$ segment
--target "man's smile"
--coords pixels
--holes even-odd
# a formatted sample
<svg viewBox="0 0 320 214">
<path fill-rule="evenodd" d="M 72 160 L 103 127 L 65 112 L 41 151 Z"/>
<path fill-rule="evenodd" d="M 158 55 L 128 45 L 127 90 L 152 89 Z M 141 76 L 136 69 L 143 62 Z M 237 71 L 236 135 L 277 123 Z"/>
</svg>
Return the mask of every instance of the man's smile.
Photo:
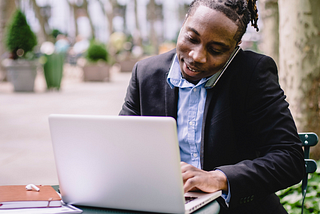
<svg viewBox="0 0 320 214">
<path fill-rule="evenodd" d="M 184 60 L 184 62 L 186 69 L 190 70 L 192 72 L 197 73 L 201 73 L 201 69 L 194 67 L 192 67 L 188 62 L 187 64 Z"/>
<path fill-rule="evenodd" d="M 194 69 L 193 69 L 187 65 L 187 68 L 192 71 L 195 72 L 200 72 L 198 71 Z"/>
</svg>

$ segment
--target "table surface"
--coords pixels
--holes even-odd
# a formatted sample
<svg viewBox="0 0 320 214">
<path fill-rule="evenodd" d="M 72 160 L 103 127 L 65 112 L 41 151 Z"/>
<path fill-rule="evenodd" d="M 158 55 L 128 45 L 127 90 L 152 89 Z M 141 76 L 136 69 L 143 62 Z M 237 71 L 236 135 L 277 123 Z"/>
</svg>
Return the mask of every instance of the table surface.
<svg viewBox="0 0 320 214">
<path fill-rule="evenodd" d="M 132 211 L 124 210 L 112 209 L 106 208 L 90 207 L 74 205 L 76 207 L 82 210 L 83 212 L 83 214 L 98 214 L 102 213 L 115 214 L 143 214 L 147 212 Z M 215 199 L 214 201 L 206 205 L 200 209 L 193 213 L 194 214 L 218 214 L 220 210 L 220 207 L 217 201 Z M 56 185 L 52 187 L 57 191 L 58 191 L 59 187 L 60 186 Z"/>
</svg>

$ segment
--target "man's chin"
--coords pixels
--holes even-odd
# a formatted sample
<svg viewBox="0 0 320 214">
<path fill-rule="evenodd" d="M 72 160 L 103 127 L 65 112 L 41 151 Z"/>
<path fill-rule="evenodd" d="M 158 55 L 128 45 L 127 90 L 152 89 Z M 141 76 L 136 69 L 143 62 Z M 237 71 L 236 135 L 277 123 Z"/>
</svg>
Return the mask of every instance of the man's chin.
<svg viewBox="0 0 320 214">
<path fill-rule="evenodd" d="M 202 79 L 193 75 L 189 75 L 183 72 L 182 73 L 183 78 L 187 80 L 187 81 L 191 83 L 196 84 Z"/>
</svg>

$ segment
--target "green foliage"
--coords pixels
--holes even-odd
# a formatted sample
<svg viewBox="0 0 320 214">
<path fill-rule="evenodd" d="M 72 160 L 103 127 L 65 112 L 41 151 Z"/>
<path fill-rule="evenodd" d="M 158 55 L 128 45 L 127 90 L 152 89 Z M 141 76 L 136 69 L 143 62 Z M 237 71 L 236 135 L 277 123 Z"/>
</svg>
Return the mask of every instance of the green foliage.
<svg viewBox="0 0 320 214">
<path fill-rule="evenodd" d="M 57 37 L 59 34 L 63 34 L 61 31 L 57 29 L 53 29 L 51 33 L 51 34 L 54 38 L 58 38 Z"/>
<path fill-rule="evenodd" d="M 87 58 L 89 62 L 96 62 L 100 60 L 102 60 L 106 62 L 108 61 L 108 53 L 104 44 L 100 43 L 96 41 L 92 41 L 91 40 L 90 45 L 87 51 L 86 58 Z"/>
<path fill-rule="evenodd" d="M 25 57 L 27 53 L 32 51 L 33 49 L 37 44 L 37 40 L 36 36 L 32 31 L 30 27 L 27 22 L 25 15 L 19 10 L 17 10 L 13 15 L 11 19 L 11 21 L 7 28 L 7 33 L 5 43 L 8 49 L 12 54 L 12 58 L 16 59 L 19 56 Z"/>
<path fill-rule="evenodd" d="M 304 213 L 307 214 L 311 213 L 314 214 L 319 214 L 320 212 L 320 161 L 317 161 L 318 168 L 316 172 L 314 173 L 309 174 L 307 193 L 305 198 L 304 207 Z M 282 204 L 289 214 L 301 214 L 302 197 L 301 182 L 298 184 L 283 190 L 279 191 L 276 193 L 279 197 Z"/>
</svg>

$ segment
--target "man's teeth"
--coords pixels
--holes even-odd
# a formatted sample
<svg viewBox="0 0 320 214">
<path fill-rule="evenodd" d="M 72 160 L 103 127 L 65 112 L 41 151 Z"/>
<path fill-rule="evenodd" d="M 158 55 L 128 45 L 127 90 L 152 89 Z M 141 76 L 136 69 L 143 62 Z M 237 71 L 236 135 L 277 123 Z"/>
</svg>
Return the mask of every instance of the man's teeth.
<svg viewBox="0 0 320 214">
<path fill-rule="evenodd" d="M 192 72 L 196 72 L 197 71 L 193 69 L 188 66 L 187 66 L 189 70 L 194 71 Z"/>
</svg>

